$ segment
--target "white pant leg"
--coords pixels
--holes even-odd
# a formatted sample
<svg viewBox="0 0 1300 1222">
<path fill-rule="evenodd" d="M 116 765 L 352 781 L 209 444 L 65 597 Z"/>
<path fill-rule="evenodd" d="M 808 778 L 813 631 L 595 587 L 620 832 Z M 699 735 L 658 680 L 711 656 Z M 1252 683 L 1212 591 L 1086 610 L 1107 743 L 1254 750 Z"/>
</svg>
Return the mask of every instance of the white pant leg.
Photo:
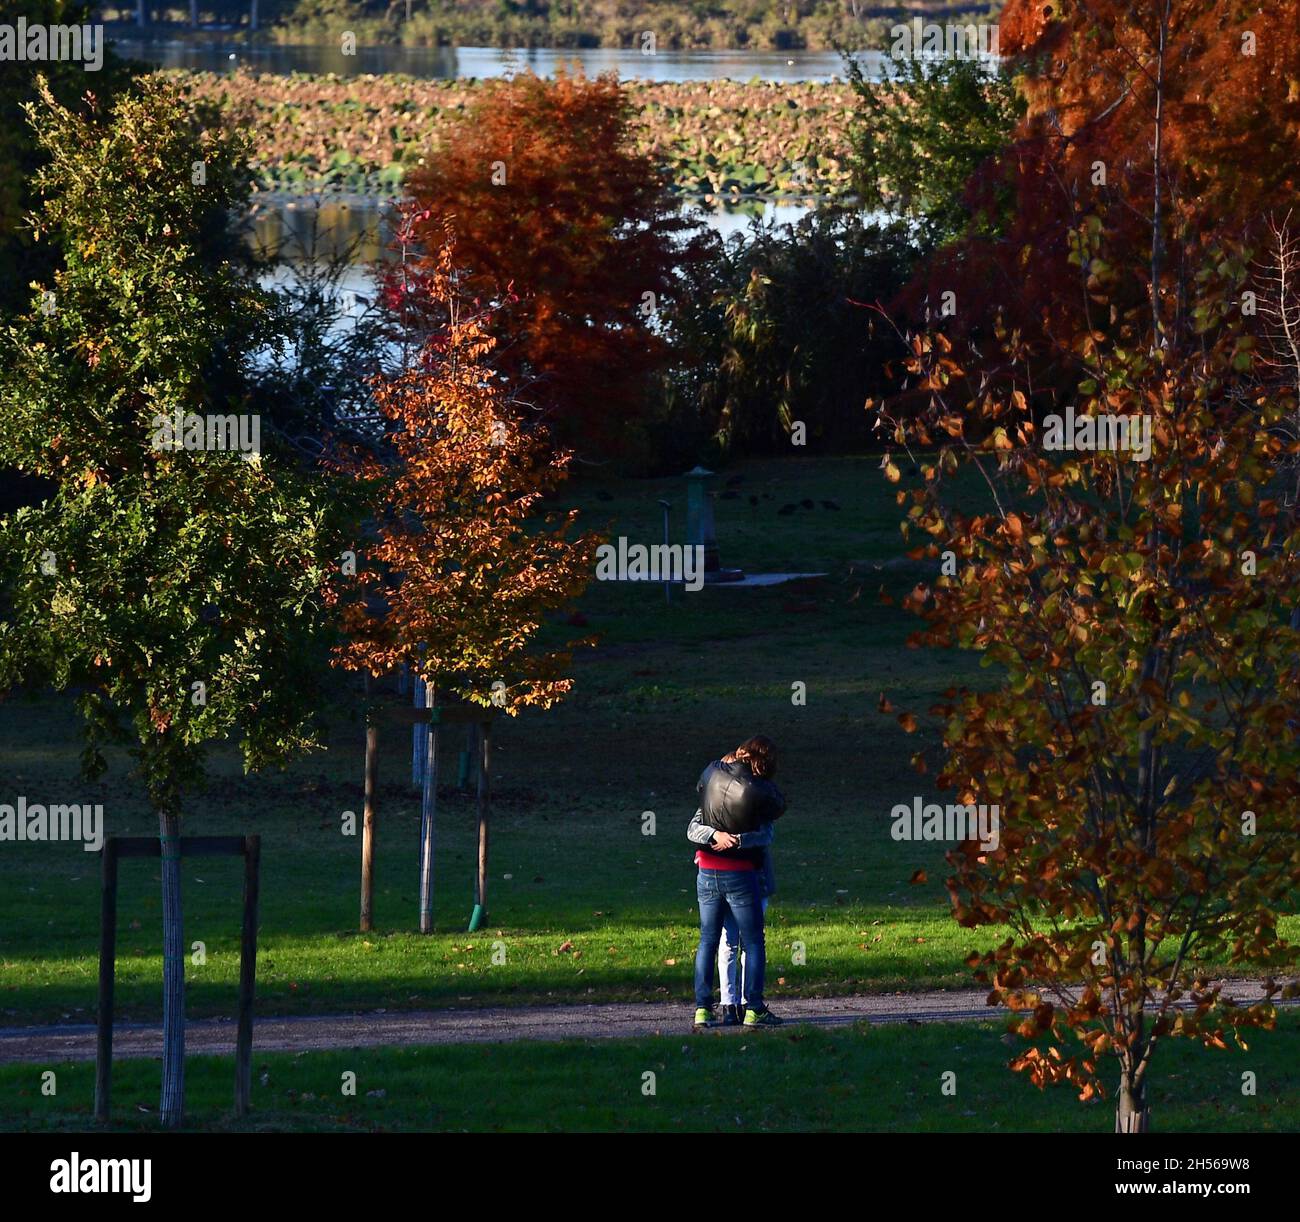
<svg viewBox="0 0 1300 1222">
<path fill-rule="evenodd" d="M 721 997 L 721 1004 L 725 1006 L 738 1004 L 740 998 L 737 948 L 740 940 L 738 926 L 734 916 L 729 911 L 723 918 L 722 930 L 718 954 L 718 968 Z"/>
</svg>

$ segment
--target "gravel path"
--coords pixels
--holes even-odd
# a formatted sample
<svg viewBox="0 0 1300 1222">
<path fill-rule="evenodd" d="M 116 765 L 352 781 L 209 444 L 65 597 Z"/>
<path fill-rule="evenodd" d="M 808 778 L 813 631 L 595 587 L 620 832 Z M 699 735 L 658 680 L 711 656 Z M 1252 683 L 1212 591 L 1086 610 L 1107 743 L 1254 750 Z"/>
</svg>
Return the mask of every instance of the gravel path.
<svg viewBox="0 0 1300 1222">
<path fill-rule="evenodd" d="M 507 1007 L 403 1012 L 375 1011 L 345 1015 L 258 1017 L 254 1030 L 254 1047 L 258 1052 L 320 1050 L 338 1048 L 633 1037 L 688 1032 L 693 1011 L 686 1004 L 614 1003 L 608 1004 Z M 872 1023 L 936 1022 L 1005 1017 L 1005 1012 L 986 1006 L 984 990 L 959 990 L 782 1000 L 773 1008 L 789 1022 L 826 1027 L 844 1026 L 860 1020 Z M 85 1024 L 0 1029 L 0 1063 L 27 1062 L 44 1063 L 95 1059 L 95 1027 Z M 234 1020 L 201 1020 L 187 1023 L 187 1053 L 233 1054 L 235 1041 Z M 115 1026 L 113 1052 L 116 1057 L 158 1057 L 161 1049 L 160 1025 L 126 1023 Z M 1257 1000 L 1262 994 L 1259 982 L 1229 982 L 1225 989 L 1238 1002 Z M 723 1034 L 735 1034 L 738 1028 L 718 1029 Z"/>
</svg>

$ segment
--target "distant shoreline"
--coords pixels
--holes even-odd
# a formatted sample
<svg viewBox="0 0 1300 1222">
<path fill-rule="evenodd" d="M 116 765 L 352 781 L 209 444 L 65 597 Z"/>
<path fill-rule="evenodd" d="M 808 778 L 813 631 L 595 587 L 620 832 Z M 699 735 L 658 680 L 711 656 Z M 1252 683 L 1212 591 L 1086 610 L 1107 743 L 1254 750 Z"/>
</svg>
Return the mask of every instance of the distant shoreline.
<svg viewBox="0 0 1300 1222">
<path fill-rule="evenodd" d="M 327 15 L 309 11 L 299 18 L 292 12 L 254 32 L 244 23 L 209 23 L 193 30 L 186 23 L 151 23 L 141 30 L 132 19 L 133 5 L 104 6 L 102 11 L 124 19 L 103 22 L 108 37 L 201 45 L 211 43 L 257 46 L 336 46 L 343 30 L 353 32 L 360 46 L 417 49 L 476 47 L 551 50 L 639 50 L 647 33 L 653 35 L 657 52 L 717 51 L 735 53 L 809 51 L 833 52 L 842 46 L 857 50 L 886 47 L 891 26 L 914 17 L 935 21 L 994 21 L 1002 2 L 872 4 L 862 0 L 812 0 L 811 10 L 801 14 L 794 3 L 772 0 L 738 11 L 702 16 L 683 3 L 650 1 L 636 18 L 617 15 L 600 0 L 578 0 L 576 17 L 503 13 L 499 5 L 482 0 L 478 9 L 434 10 L 430 0 L 412 0 L 411 20 L 404 18 L 400 1 L 386 15 L 384 6 L 358 2 Z"/>
</svg>

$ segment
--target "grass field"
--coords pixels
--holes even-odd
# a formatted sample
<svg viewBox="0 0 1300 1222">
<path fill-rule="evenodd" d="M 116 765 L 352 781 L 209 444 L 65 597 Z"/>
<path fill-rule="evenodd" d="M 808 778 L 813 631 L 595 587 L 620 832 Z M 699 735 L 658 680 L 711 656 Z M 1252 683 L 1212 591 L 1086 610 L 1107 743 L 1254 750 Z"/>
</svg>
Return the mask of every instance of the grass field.
<svg viewBox="0 0 1300 1222">
<path fill-rule="evenodd" d="M 791 802 L 775 848 L 779 891 L 769 915 L 769 998 L 779 1013 L 781 996 L 968 984 L 964 955 L 997 935 L 960 930 L 948 917 L 941 846 L 898 844 L 889 838 L 889 809 L 932 791 L 908 760 L 937 736 L 925 709 L 953 682 L 986 679 L 971 657 L 908 650 L 908 617 L 876 598 L 882 586 L 899 596 L 918 576 L 901 558 L 896 506 L 873 458 L 747 462 L 718 480 L 740 478 L 716 504 L 722 561 L 754 570 L 825 570 L 821 582 L 763 590 L 709 589 L 665 603 L 661 586 L 593 585 L 580 609 L 602 644 L 575 659 L 576 689 L 564 706 L 503 723 L 494 734 L 494 802 L 488 926 L 472 936 L 464 932 L 472 897 L 473 801 L 445 791 L 439 803 L 435 935 L 419 936 L 416 928 L 418 801 L 410 786 L 410 732 L 394 730 L 383 744 L 375 933 L 357 934 L 360 839 L 340 834 L 342 812 L 361 810 L 362 728 L 343 701 L 327 748 L 281 773 L 244 777 L 233 751 L 215 755 L 212 785 L 186 809 L 186 834 L 261 833 L 263 874 L 257 1005 L 263 1014 L 450 1004 L 645 998 L 688 1002 L 697 923 L 691 853 L 684 836 L 700 768 L 753 732 L 771 733 L 783 751 L 779 779 Z M 0 1025 L 91 1019 L 95 1004 L 99 887 L 96 858 L 76 845 L 0 844 Z M 138 786 L 120 764 L 95 786 L 76 781 L 77 723 L 68 697 L 0 703 L 0 802 L 100 802 L 114 834 L 156 834 Z M 191 859 L 184 868 L 186 943 L 204 942 L 207 964 L 187 966 L 191 1016 L 233 1014 L 237 976 L 240 866 L 235 860 Z M 119 906 L 117 1001 L 121 1017 L 160 1018 L 160 898 L 156 862 L 124 861 Z M 684 528 L 684 486 L 679 479 L 578 487 L 589 521 L 645 543 L 661 539 L 659 497 L 672 500 L 676 534 Z M 877 708 L 880 693 L 921 715 L 921 732 L 910 736 Z M 644 811 L 655 813 L 655 835 L 643 835 Z M 795 683 L 806 684 L 806 705 L 791 702 Z M 490 962 L 496 942 L 505 944 L 505 964 Z M 908 883 L 919 867 L 929 881 Z"/>
<path fill-rule="evenodd" d="M 229 1058 L 195 1057 L 187 1065 L 188 1114 L 194 1128 L 243 1130 L 706 1131 L 1110 1132 L 1114 1125 L 1111 1099 L 1080 1104 L 1073 1089 L 1040 1091 L 1005 1067 L 1009 1054 L 996 1023 L 964 1023 L 751 1033 L 576 1043 L 456 1046 L 254 1056 L 253 1115 L 239 1123 L 231 1117 L 232 1063 Z M 1160 1048 L 1152 1087 L 1153 1130 L 1169 1132 L 1293 1131 L 1300 1127 L 1300 1015 L 1283 1014 L 1277 1031 L 1257 1034 L 1248 1051 L 1206 1052 L 1180 1040 Z M 92 1113 L 93 1065 L 58 1066 L 55 1096 L 41 1093 L 42 1066 L 0 1066 L 0 1129 L 85 1129 Z M 127 1131 L 155 1128 L 160 1069 L 153 1061 L 126 1061 L 114 1067 L 114 1127 Z M 1257 1094 L 1242 1095 L 1242 1073 L 1255 1073 Z M 356 1074 L 355 1095 L 343 1096 L 343 1073 Z M 951 1072 L 953 1093 L 942 1093 L 943 1075 Z"/>
</svg>

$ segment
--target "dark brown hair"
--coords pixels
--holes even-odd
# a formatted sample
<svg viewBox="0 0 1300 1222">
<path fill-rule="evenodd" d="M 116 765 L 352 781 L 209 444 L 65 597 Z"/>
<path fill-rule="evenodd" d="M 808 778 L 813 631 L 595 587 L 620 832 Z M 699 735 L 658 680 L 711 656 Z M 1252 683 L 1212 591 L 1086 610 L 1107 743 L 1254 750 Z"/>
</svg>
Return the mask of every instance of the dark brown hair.
<svg viewBox="0 0 1300 1222">
<path fill-rule="evenodd" d="M 769 779 L 774 776 L 776 768 L 776 747 L 773 741 L 765 735 L 756 735 L 746 740 L 731 753 L 723 758 L 723 762 L 735 762 L 740 761 L 746 763 L 756 777 Z"/>
</svg>

